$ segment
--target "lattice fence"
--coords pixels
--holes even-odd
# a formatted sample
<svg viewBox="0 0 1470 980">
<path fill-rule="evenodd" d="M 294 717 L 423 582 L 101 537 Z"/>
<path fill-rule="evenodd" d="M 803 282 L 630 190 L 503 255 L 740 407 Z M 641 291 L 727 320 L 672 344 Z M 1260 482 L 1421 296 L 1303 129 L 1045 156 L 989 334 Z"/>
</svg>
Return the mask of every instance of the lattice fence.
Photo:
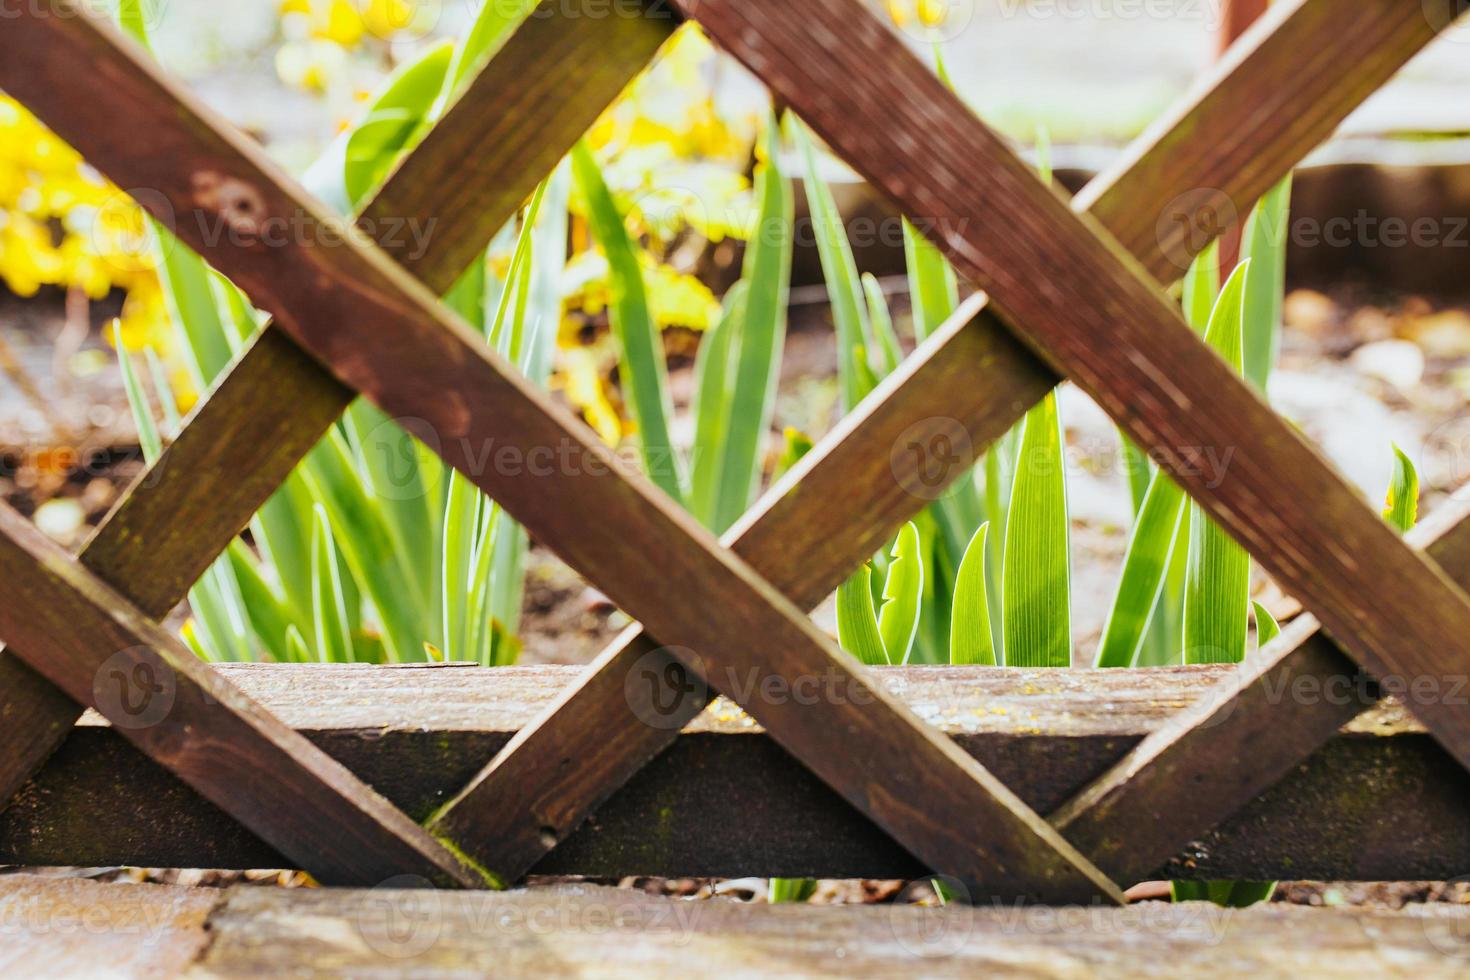
<svg viewBox="0 0 1470 980">
<path fill-rule="evenodd" d="M 749 701 L 744 706 L 784 748 L 924 865 L 985 895 L 1109 901 L 1290 773 L 1379 695 L 1282 702 L 1279 692 L 1301 678 L 1429 678 L 1441 685 L 1408 707 L 1453 757 L 1470 765 L 1470 712 L 1441 694 L 1470 667 L 1470 531 L 1462 506 L 1400 540 L 1336 473 L 1190 330 L 1163 290 L 1221 226 L 1207 219 L 1256 199 L 1458 14 L 1455 0 L 1283 0 L 1227 54 L 1204 86 L 1070 203 L 1047 187 L 857 0 L 688 0 L 630 16 L 586 17 L 548 0 L 520 26 L 365 210 L 364 220 L 435 218 L 431 249 L 415 258 L 350 235 L 341 247 L 265 246 L 259 230 L 282 219 L 336 228 L 338 221 L 76 0 L 41 0 L 0 23 L 0 82 L 120 186 L 127 189 L 275 317 L 74 561 L 12 511 L 0 509 L 0 633 L 11 645 L 0 664 L 0 797 L 14 798 L 92 705 L 135 745 L 281 854 L 327 883 L 375 883 L 408 875 L 471 888 L 519 879 L 666 746 L 732 676 L 773 678 L 792 690 L 815 678 L 842 697 Z M 921 218 L 958 271 L 983 289 L 718 542 L 486 346 L 436 300 L 686 16 L 697 20 L 905 214 Z M 1242 669 L 1216 674 L 1201 697 L 1130 749 L 1047 819 L 952 741 L 923 723 L 804 615 L 930 498 L 918 485 L 936 438 L 971 450 L 947 470 L 951 480 L 1065 376 L 1086 390 L 1310 611 Z M 638 622 L 422 826 L 156 625 L 359 392 L 411 428 Z M 471 448 L 491 444 L 568 461 L 548 476 L 507 475 L 480 463 Z M 1195 461 L 1228 448 L 1233 463 L 1218 487 L 1207 482 Z M 168 691 L 154 712 L 129 692 Z"/>
</svg>

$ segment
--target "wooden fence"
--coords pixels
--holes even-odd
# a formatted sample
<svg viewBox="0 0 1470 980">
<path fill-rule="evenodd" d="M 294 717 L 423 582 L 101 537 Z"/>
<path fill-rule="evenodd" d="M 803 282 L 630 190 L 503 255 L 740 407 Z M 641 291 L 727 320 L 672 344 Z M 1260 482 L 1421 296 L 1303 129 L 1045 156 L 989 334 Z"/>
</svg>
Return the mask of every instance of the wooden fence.
<svg viewBox="0 0 1470 980">
<path fill-rule="evenodd" d="M 1186 326 L 1163 290 L 1222 226 L 1216 215 L 1242 212 L 1456 16 L 1456 0 L 1282 0 L 1224 56 L 1205 84 L 1126 153 L 1119 166 L 1067 202 L 1044 184 L 857 0 L 689 0 L 601 18 L 546 0 L 512 35 L 365 210 L 365 228 L 389 218 L 437 222 L 429 251 L 413 257 L 350 234 L 339 247 L 263 244 L 260 230 L 282 220 L 334 230 L 340 222 L 77 0 L 40 0 L 0 24 L 0 82 L 123 189 L 150 190 L 139 199 L 274 317 L 74 561 L 12 511 L 0 510 L 0 793 L 14 802 L 0 819 L 0 860 L 31 863 L 292 864 L 331 884 L 418 880 L 461 886 L 501 885 L 530 871 L 951 875 L 980 895 L 1121 902 L 1123 885 L 1159 871 L 1276 877 L 1311 869 L 1358 877 L 1458 874 L 1470 850 L 1456 816 L 1470 760 L 1470 715 L 1454 686 L 1470 669 L 1470 527 L 1463 508 L 1437 515 L 1404 541 Z M 696 20 L 906 214 L 918 218 L 960 273 L 983 289 L 718 542 L 477 338 L 436 300 L 685 16 Z M 1043 695 L 1037 729 L 980 737 L 920 719 L 918 702 L 836 648 L 804 615 L 929 499 L 919 484 L 941 462 L 955 480 L 975 458 L 935 459 L 939 438 L 980 454 L 1065 376 L 1084 388 L 1311 612 L 1240 669 L 1057 676 L 1058 704 L 1092 684 L 1177 708 L 1165 718 L 1093 711 L 1093 727 L 1069 731 Z M 157 625 L 358 392 L 435 439 L 437 451 L 640 623 L 576 676 L 505 670 L 473 678 L 482 699 L 460 721 L 427 721 L 402 699 L 461 668 L 357 668 L 321 676 L 312 668 L 210 668 Z M 1322 819 L 1445 816 L 1433 838 L 1383 840 L 1376 855 L 1323 836 Z M 1396 726 L 1342 729 L 1380 698 L 1378 683 L 1351 683 L 1351 698 L 1282 695 L 1361 676 L 1421 680 Z M 427 737 L 363 738 L 377 723 L 342 724 L 332 693 L 291 705 L 292 690 L 328 682 L 355 702 L 380 694 L 388 729 L 424 727 Z M 755 733 L 690 729 L 716 689 L 733 695 L 800 767 Z M 482 465 L 474 448 L 492 444 L 567 462 L 534 479 Z M 762 801 L 758 814 L 691 813 L 726 778 Z M 946 674 L 972 700 L 1012 695 L 1023 674 Z M 1393 772 L 1356 800 L 1326 801 L 1335 777 Z M 1205 481 L 1194 461 L 1229 449 L 1232 463 L 1219 486 Z M 498 707 L 520 684 L 541 684 L 518 714 Z M 836 696 L 771 698 L 816 683 Z M 88 704 L 112 727 L 74 726 Z M 1262 818 L 1276 835 L 1250 839 Z"/>
</svg>

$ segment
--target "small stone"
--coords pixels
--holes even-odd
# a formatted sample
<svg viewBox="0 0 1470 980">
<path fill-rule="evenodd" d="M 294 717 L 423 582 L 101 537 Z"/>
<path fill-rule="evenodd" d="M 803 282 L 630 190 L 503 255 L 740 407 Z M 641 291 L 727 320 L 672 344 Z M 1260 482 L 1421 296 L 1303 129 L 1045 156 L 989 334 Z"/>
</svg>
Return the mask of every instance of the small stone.
<svg viewBox="0 0 1470 980">
<path fill-rule="evenodd" d="M 1415 343 L 1403 340 L 1382 340 L 1364 345 L 1353 352 L 1350 359 L 1353 368 L 1365 376 L 1374 378 L 1401 390 L 1412 388 L 1421 382 L 1425 368 L 1425 354 Z"/>
</svg>

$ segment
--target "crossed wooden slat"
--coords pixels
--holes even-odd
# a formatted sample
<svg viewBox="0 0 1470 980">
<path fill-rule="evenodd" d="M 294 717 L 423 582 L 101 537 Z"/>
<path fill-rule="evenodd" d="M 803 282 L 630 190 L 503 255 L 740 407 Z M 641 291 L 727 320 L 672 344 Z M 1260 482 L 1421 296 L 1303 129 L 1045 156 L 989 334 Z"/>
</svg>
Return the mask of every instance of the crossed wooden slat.
<svg viewBox="0 0 1470 980">
<path fill-rule="evenodd" d="M 973 227 L 942 243 L 962 270 L 990 284 L 1015 319 L 1051 346 L 1053 354 L 1167 464 L 1182 463 L 1177 436 L 1201 433 L 1239 438 L 1244 434 L 1267 441 L 1248 453 L 1250 472 L 1269 472 L 1275 466 L 1299 467 L 1297 487 L 1267 487 L 1259 497 L 1248 490 L 1221 488 L 1222 501 L 1208 501 L 1216 514 L 1258 553 L 1272 554 L 1274 570 L 1330 622 L 1352 625 L 1361 619 L 1377 631 L 1364 632 L 1368 663 L 1414 663 L 1413 643 L 1404 640 L 1376 652 L 1371 645 L 1393 639 L 1391 629 L 1410 625 L 1381 606 L 1365 619 L 1354 614 L 1351 592 L 1365 583 L 1351 568 L 1316 577 L 1296 556 L 1263 551 L 1262 534 L 1288 532 L 1248 510 L 1252 506 L 1290 504 L 1290 495 L 1314 478 L 1323 481 L 1312 499 L 1347 523 L 1350 543 L 1383 548 L 1386 532 L 1340 483 L 1184 330 L 1165 300 L 1147 287 L 1108 247 L 1068 224 L 1072 217 L 956 105 L 945 105 L 926 70 L 906 56 L 870 20 L 854 20 L 854 11 L 840 0 L 803 5 L 801 25 L 782 19 L 791 15 L 748 4 L 743 14 L 724 4 L 700 4 L 694 11 L 734 53 L 759 66 L 770 82 L 807 116 L 836 148 L 844 150 L 913 214 L 978 218 L 980 182 L 967 189 L 962 175 L 973 170 L 1011 195 L 999 218 L 1042 238 L 1003 246 Z M 881 697 L 862 711 L 809 706 L 806 717 L 759 702 L 746 706 L 811 767 L 928 862 L 972 880 L 983 874 L 987 892 L 1043 891 L 1052 896 L 1079 895 L 1092 889 L 1117 896 L 1081 859 L 973 763 L 960 759 L 903 712 Z M 401 411 L 434 421 L 441 434 L 492 434 L 506 431 L 481 415 L 490 405 L 515 416 L 533 435 L 520 444 L 536 446 L 538 438 L 563 438 L 581 460 L 600 461 L 599 448 L 538 403 L 536 395 L 473 345 L 400 275 L 377 257 L 358 248 L 336 263 L 317 263 L 315 270 L 330 282 L 343 282 L 343 272 L 355 273 L 360 291 L 371 295 L 350 302 L 316 304 L 311 321 L 286 319 L 307 290 L 280 267 L 308 258 L 211 253 L 211 259 L 232 275 L 287 328 L 352 384 L 377 399 L 389 411 Z M 598 504 L 624 510 L 633 526 L 648 528 L 648 541 L 666 543 L 701 588 L 748 615 L 756 629 L 742 632 L 727 618 L 705 630 L 640 598 L 640 589 L 652 584 L 634 575 L 630 581 L 626 560 L 620 565 L 599 548 L 600 542 L 580 547 L 555 527 L 555 512 L 512 481 L 470 473 L 536 533 L 597 581 L 599 571 L 617 571 L 627 588 L 608 591 L 658 635 L 670 640 L 689 637 L 704 658 L 705 665 L 745 666 L 791 679 L 815 667 L 856 686 L 848 689 L 878 695 L 863 671 L 838 658 L 762 580 L 704 539 L 637 481 L 618 475 L 582 481 L 613 497 Z M 284 203 L 315 212 L 272 178 L 244 146 L 231 147 L 226 139 L 202 125 L 190 127 L 196 139 L 186 144 L 189 168 L 131 156 L 126 147 L 113 145 L 104 138 L 108 116 L 130 104 L 144 113 L 168 112 L 167 100 L 179 97 L 141 67 L 111 48 L 107 35 L 88 23 L 27 22 L 32 41 L 47 39 L 64 51 L 61 62 L 86 54 L 116 71 L 117 98 L 79 107 L 62 94 L 46 98 L 45 85 L 60 85 L 63 79 L 44 79 L 44 65 L 24 64 L 26 44 L 17 44 L 17 64 L 23 77 L 13 82 L 4 68 L 5 85 L 31 102 L 64 134 L 125 184 L 151 177 L 161 187 L 184 186 L 179 178 L 205 169 L 241 181 L 260 195 L 261 215 Z M 957 354 L 988 356 L 996 363 L 1020 366 L 1023 382 L 1001 396 L 977 425 L 977 444 L 988 442 L 1055 381 L 1055 375 L 993 325 L 966 329 L 958 320 L 931 343 L 920 360 L 909 366 L 902 378 L 941 382 L 975 368 Z M 1245 414 L 1224 424 L 1176 428 L 1162 414 L 1174 391 L 1144 370 L 1130 369 L 1127 352 L 1096 350 L 1080 332 L 1097 330 L 1096 338 L 1107 337 L 1112 325 L 1101 311 L 1116 311 L 1125 321 L 1114 342 L 1129 342 L 1167 357 L 1173 378 L 1193 378 L 1216 393 L 1224 375 L 1223 399 Z M 942 390 L 936 385 L 890 383 L 804 470 L 811 479 L 873 470 L 872 453 L 858 452 L 865 435 L 902 430 L 900 423 L 928 417 L 906 413 L 926 403 L 912 392 L 925 387 Z M 937 102 L 942 108 L 925 122 L 944 149 L 923 170 L 953 197 L 952 212 L 918 188 L 891 146 L 865 144 L 874 134 L 857 132 L 874 121 L 878 98 L 915 110 L 916 119 Z M 1356 23 L 1366 25 L 1362 32 L 1342 30 L 1344 50 L 1361 43 L 1372 70 L 1385 75 L 1434 33 L 1427 22 L 1402 16 L 1404 4 L 1371 3 Z M 1390 564 L 1426 595 L 1440 595 L 1444 607 L 1416 635 L 1419 640 L 1450 637 L 1456 624 L 1465 622 L 1464 597 L 1390 534 L 1386 536 Z M 1313 108 L 1300 127 L 1288 126 L 1276 141 L 1295 136 L 1300 151 L 1320 139 L 1353 102 L 1339 96 L 1330 60 L 1315 62 L 1301 77 L 1303 86 L 1321 85 L 1323 98 L 1301 105 Z M 620 731 L 599 732 L 612 751 L 588 757 L 587 764 L 612 774 L 584 785 L 603 795 L 636 767 L 627 761 L 639 753 L 652 752 Z M 1004 262 L 1036 262 L 1035 269 L 1054 267 L 1059 258 L 1076 264 L 1057 275 L 1070 288 L 1072 275 L 1087 278 L 1070 296 L 1026 296 L 1023 282 L 1008 277 Z M 1326 4 L 1302 0 L 1274 19 L 1281 32 L 1274 37 L 1259 36 L 1249 58 L 1260 61 L 1291 48 L 1277 43 L 1328 16 Z M 858 535 L 866 551 L 923 501 L 888 495 L 858 516 Z M 864 772 L 848 772 L 847 767 L 832 764 L 844 741 L 813 730 L 825 723 L 816 716 L 826 713 L 833 724 L 850 725 L 869 737 L 862 744 L 870 761 Z M 827 104 L 818 86 L 801 73 L 812 71 L 816 80 L 835 81 L 841 72 L 866 63 L 894 69 L 883 79 L 866 79 L 844 91 L 845 98 Z M 571 703 L 580 696 L 600 710 L 627 693 L 621 684 L 614 691 L 596 685 L 617 658 L 616 649 L 600 660 L 600 666 L 565 701 Z M 833 497 L 800 496 L 800 489 L 777 501 L 766 516 L 748 518 L 732 534 L 737 551 L 745 539 L 761 540 L 761 528 L 779 522 L 773 518 L 781 499 L 817 501 L 830 508 Z M 472 791 L 437 822 L 437 833 L 455 827 L 456 815 L 507 803 Z M 443 382 L 472 378 L 497 396 L 462 400 L 444 409 L 427 402 L 467 390 Z M 820 43 L 841 26 L 843 44 L 862 41 L 855 51 L 803 52 L 803 29 Z M 416 386 L 415 379 L 386 376 L 381 366 L 424 362 L 424 349 L 437 352 Z M 1425 720 L 1453 747 L 1462 734 L 1445 711 L 1426 709 Z M 897 769 L 938 765 L 934 776 L 965 781 L 956 791 L 946 792 L 926 772 L 907 780 Z M 1253 196 L 1292 160 L 1232 185 Z M 771 644 L 759 657 L 742 653 L 729 638 L 759 634 Z M 1140 406 L 1137 418 L 1128 414 L 1123 400 L 1108 393 L 1114 385 L 1152 399 Z M 1191 110 L 1190 119 L 1229 112 L 1229 103 L 1206 96 Z M 351 342 L 362 335 L 353 325 L 370 322 L 382 332 L 372 337 L 379 349 L 364 352 Z M 502 759 L 534 758 L 532 738 L 520 738 Z M 1320 544 L 1310 535 L 1286 533 L 1286 542 L 1313 554 Z M 972 820 L 985 827 L 989 852 L 960 830 Z M 558 502 L 575 502 L 586 491 L 560 479 Z M 1062 299 L 1092 299 L 1082 316 L 1071 315 Z M 1168 136 L 1144 160 L 1170 162 Z M 472 852 L 494 843 L 453 835 L 460 847 Z M 551 823 L 537 833 L 544 848 L 564 829 Z M 361 318 L 332 329 L 333 314 L 352 313 Z M 793 582 L 787 592 L 815 591 L 816 582 Z M 446 459 L 463 463 L 463 451 L 446 444 Z M 200 203 L 174 194 L 181 214 Z M 848 566 L 838 567 L 833 555 L 826 577 L 840 576 Z M 494 867 L 517 867 L 529 851 Z M 995 407 L 1012 397 L 1003 421 Z M 1301 502 L 1280 512 L 1302 514 Z M 896 126 L 896 139 L 915 137 Z M 585 813 L 587 801 L 567 806 Z M 1097 370 L 1080 361 L 1097 357 Z M 463 246 L 467 256 L 480 246 Z M 231 388 L 228 380 L 216 399 Z"/>
</svg>

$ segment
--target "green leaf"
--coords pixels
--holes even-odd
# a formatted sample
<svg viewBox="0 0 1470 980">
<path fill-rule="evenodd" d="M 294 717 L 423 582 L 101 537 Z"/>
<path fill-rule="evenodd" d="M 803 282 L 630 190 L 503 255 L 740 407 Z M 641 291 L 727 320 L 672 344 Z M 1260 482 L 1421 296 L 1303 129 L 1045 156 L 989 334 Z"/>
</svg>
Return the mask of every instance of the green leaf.
<svg viewBox="0 0 1470 980">
<path fill-rule="evenodd" d="M 1207 901 L 1223 907 L 1242 908 L 1271 899 L 1276 887 L 1276 882 L 1241 881 L 1172 881 L 1172 898 L 1173 902 L 1196 901 Z"/>
<path fill-rule="evenodd" d="M 1103 630 L 1096 659 L 1097 667 L 1129 667 L 1138 665 L 1139 652 L 1164 586 L 1166 572 L 1185 510 L 1186 496 L 1176 483 L 1161 472 L 1155 472 L 1138 513 L 1128 546 L 1116 594 Z"/>
<path fill-rule="evenodd" d="M 772 878 L 769 883 L 768 902 L 772 904 L 795 902 L 807 902 L 815 892 L 817 881 L 812 879 L 788 878 Z"/>
<path fill-rule="evenodd" d="M 907 664 L 917 631 L 924 578 L 923 556 L 919 544 L 919 533 L 915 523 L 909 522 L 899 531 L 891 555 L 883 592 L 884 601 L 879 612 L 878 627 L 888 663 Z"/>
<path fill-rule="evenodd" d="M 755 181 L 760 204 L 756 234 L 746 247 L 742 280 L 748 285 L 739 332 L 725 339 L 733 352 L 729 419 L 720 449 L 722 458 L 712 530 L 721 534 L 746 511 L 758 491 L 761 472 L 762 442 L 771 425 L 785 337 L 793 234 L 793 201 L 790 186 L 778 168 L 777 126 L 774 118 L 768 123 L 765 162 L 757 170 Z"/>
<path fill-rule="evenodd" d="M 202 259 L 160 224 L 150 219 L 158 274 L 167 310 L 174 327 L 196 388 L 202 392 L 210 388 L 214 381 L 232 360 L 233 351 L 212 282 L 213 273 Z"/>
<path fill-rule="evenodd" d="M 1265 393 L 1270 372 L 1279 353 L 1287 248 L 1288 216 L 1292 178 L 1290 173 L 1264 195 L 1253 210 L 1242 236 L 1241 257 L 1251 261 L 1244 288 L 1244 312 L 1243 343 L 1245 376 L 1259 390 Z"/>
<path fill-rule="evenodd" d="M 138 435 L 145 462 L 151 465 L 162 454 L 162 442 L 152 412 L 151 406 L 135 372 L 129 355 L 123 341 L 120 323 L 113 321 L 113 338 L 125 392 Z"/>
<path fill-rule="evenodd" d="M 1065 667 L 1071 663 L 1070 608 L 1069 530 L 1061 427 L 1055 391 L 1028 412 L 1023 427 L 1007 521 L 1003 574 L 1003 620 L 1005 663 L 1012 666 Z"/>
<path fill-rule="evenodd" d="M 318 655 L 322 661 L 336 663 L 352 661 L 352 642 L 339 570 L 338 554 L 326 510 L 319 503 L 314 509 L 313 537 L 312 598 L 316 624 L 315 638 Z"/>
<path fill-rule="evenodd" d="M 723 314 L 718 322 L 706 331 L 698 350 L 695 366 L 695 389 L 691 410 L 696 423 L 690 476 L 691 486 L 689 498 L 691 512 L 706 526 L 713 526 L 724 456 L 719 448 L 725 443 L 727 429 L 732 420 L 730 407 L 732 388 L 729 378 L 732 366 L 733 339 L 744 320 L 744 305 L 748 284 L 743 279 L 734 284 L 723 299 Z"/>
<path fill-rule="evenodd" d="M 265 578 L 255 557 L 238 537 L 228 548 L 227 554 L 252 631 L 277 662 L 288 662 L 291 656 L 287 642 L 287 632 L 293 626 L 287 605 Z"/>
<path fill-rule="evenodd" d="M 1189 552 L 1184 595 L 1184 657 L 1186 663 L 1235 663 L 1244 659 L 1248 629 L 1249 557 L 1245 550 L 1210 518 L 1199 503 L 1189 502 Z M 1251 263 L 1248 259 L 1237 268 L 1222 288 L 1204 339 L 1238 373 L 1243 363 L 1242 339 L 1243 285 Z"/>
<path fill-rule="evenodd" d="M 830 302 L 835 331 L 838 360 L 838 377 L 842 411 L 848 412 L 868 394 L 872 373 L 864 352 L 872 348 L 870 325 L 867 318 L 866 303 L 852 251 L 840 214 L 829 187 L 820 175 L 816 154 L 804 124 L 797 123 L 791 127 L 794 140 L 802 154 L 804 162 L 804 183 L 816 244 Z"/>
<path fill-rule="evenodd" d="M 1382 513 L 1389 523 L 1401 532 L 1408 532 L 1417 521 L 1419 489 L 1419 478 L 1415 466 L 1402 449 L 1395 444 L 1393 448 L 1394 456 L 1394 467 Z"/>
<path fill-rule="evenodd" d="M 836 603 L 836 616 L 840 646 L 864 663 L 871 665 L 882 665 L 890 663 L 886 654 L 875 612 L 871 588 L 872 570 L 866 562 L 838 588 Z"/>
<path fill-rule="evenodd" d="M 1253 600 L 1251 604 L 1255 616 L 1257 631 L 1257 644 L 1258 648 L 1264 647 L 1277 637 L 1281 631 L 1279 624 L 1266 607 Z"/>
<path fill-rule="evenodd" d="M 679 504 L 685 503 L 684 480 L 668 426 L 672 413 L 661 337 L 650 312 L 639 260 L 624 224 L 586 143 L 580 141 L 572 151 L 573 174 L 587 204 L 587 218 L 592 231 L 606 256 L 609 268 L 609 317 L 620 347 L 620 375 L 638 433 L 645 466 L 651 480 Z"/>
<path fill-rule="evenodd" d="M 918 341 L 924 340 L 952 314 L 958 303 L 957 279 L 952 267 L 936 247 L 905 218 L 901 221 L 910 294 L 913 300 L 912 315 L 915 336 Z"/>
<path fill-rule="evenodd" d="M 287 662 L 296 663 L 309 663 L 313 658 L 300 630 L 294 624 L 287 627 L 286 638 Z"/>
<path fill-rule="evenodd" d="M 116 19 L 123 31 L 137 41 L 146 49 L 151 51 L 147 28 L 148 15 L 157 11 L 155 0 L 116 0 Z"/>
<path fill-rule="evenodd" d="M 951 664 L 977 664 L 994 665 L 996 661 L 990 618 L 985 569 L 986 541 L 990 524 L 986 522 L 978 528 L 966 549 L 956 577 L 951 625 L 950 660 Z"/>
<path fill-rule="evenodd" d="M 886 376 L 897 368 L 904 358 L 899 339 L 893 324 L 891 314 L 881 284 L 872 274 L 865 272 L 860 276 L 867 302 L 867 308 L 878 350 L 882 355 L 882 376 Z"/>
<path fill-rule="evenodd" d="M 346 194 L 353 210 L 357 209 L 373 191 L 381 185 L 405 154 L 414 147 L 431 126 L 435 106 L 444 88 L 455 50 L 453 42 L 445 41 L 430 48 L 415 60 L 403 64 L 384 82 L 364 117 L 350 132 L 344 149 L 343 176 Z"/>
<path fill-rule="evenodd" d="M 1213 240 L 1191 263 L 1182 281 L 1182 308 L 1186 321 L 1198 332 L 1203 334 L 1207 327 L 1220 289 L 1219 274 L 1218 240 Z"/>
<path fill-rule="evenodd" d="M 498 0 L 483 4 L 455 57 L 439 110 L 440 114 L 459 94 L 465 83 L 489 61 L 510 36 L 514 28 L 518 26 L 534 8 L 539 0 Z"/>
</svg>

